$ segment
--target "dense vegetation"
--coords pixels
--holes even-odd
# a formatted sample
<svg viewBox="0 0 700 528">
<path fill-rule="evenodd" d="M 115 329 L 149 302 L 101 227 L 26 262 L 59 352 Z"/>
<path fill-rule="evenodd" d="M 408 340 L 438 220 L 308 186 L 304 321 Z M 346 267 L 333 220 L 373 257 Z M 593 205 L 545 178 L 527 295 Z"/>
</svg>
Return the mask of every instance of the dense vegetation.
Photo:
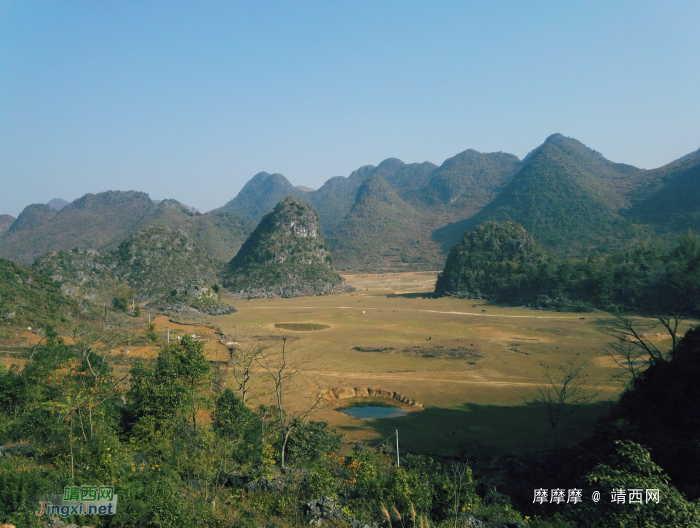
<svg viewBox="0 0 700 528">
<path fill-rule="evenodd" d="M 138 301 L 143 302 L 152 301 L 169 295 L 173 292 L 183 294 L 193 287 L 200 290 L 211 288 L 217 281 L 217 267 L 198 243 L 184 231 L 174 231 L 166 227 L 153 226 L 134 233 L 121 243 L 117 249 L 105 254 L 100 254 L 93 250 L 58 251 L 37 258 L 33 267 L 35 271 L 52 277 L 69 295 L 98 304 L 102 304 L 105 298 L 114 298 L 113 291 L 123 284 L 135 290 Z M 187 302 L 195 302 L 199 294 L 195 293 Z M 211 299 L 218 301 L 218 295 L 212 294 Z"/>
<path fill-rule="evenodd" d="M 50 278 L 40 273 L 35 273 L 30 269 L 7 260 L 0 258 L 0 326 L 7 325 L 24 327 L 28 324 L 43 327 L 49 324 L 65 321 L 81 313 L 81 307 L 79 303 L 62 293 L 59 285 Z"/>
<path fill-rule="evenodd" d="M 696 152 L 657 169 L 645 170 L 608 160 L 575 139 L 554 133 L 522 160 L 503 152 L 481 153 L 469 149 L 446 160 L 439 167 L 429 162 L 408 164 L 392 157 L 375 166 L 367 165 L 346 176 L 331 177 L 317 190 L 294 186 L 282 175 L 262 172 L 254 176 L 233 199 L 220 208 L 203 215 L 171 199 L 156 203 L 142 192 L 111 192 L 87 195 L 62 208 L 38 204 L 28 206 L 17 219 L 0 214 L 0 256 L 27 264 L 46 252 L 77 248 L 111 251 L 130 234 L 151 225 L 183 230 L 198 241 L 214 262 L 230 262 L 253 227 L 283 198 L 291 195 L 314 207 L 339 269 L 351 271 L 384 271 L 440 269 L 450 248 L 469 230 L 486 221 L 510 221 L 520 223 L 547 249 L 564 256 L 585 257 L 592 254 L 629 249 L 642 242 L 669 241 L 687 229 L 700 230 L 697 195 L 700 182 L 700 155 Z M 385 196 L 391 195 L 395 204 L 392 210 L 385 208 L 386 200 L 367 200 L 365 183 L 375 187 L 380 179 L 385 183 Z"/>
<path fill-rule="evenodd" d="M 324 423 L 310 420 L 314 404 L 301 413 L 287 409 L 281 396 L 273 406 L 245 404 L 241 392 L 218 386 L 216 367 L 204 359 L 203 343 L 186 336 L 176 343 L 162 344 L 156 360 L 135 362 L 123 380 L 86 341 L 69 348 L 49 326 L 44 341 L 22 370 L 0 368 L 0 442 L 6 455 L 0 458 L 0 522 L 11 522 L 20 528 L 39 525 L 34 512 L 41 494 L 61 494 L 64 485 L 113 485 L 120 499 L 116 516 L 65 518 L 104 527 L 253 526 L 274 522 L 276 526 L 299 526 L 320 518 L 337 526 L 378 525 L 400 527 L 575 527 L 700 526 L 700 507 L 684 496 L 698 491 L 697 411 L 699 394 L 696 381 L 700 366 L 700 329 L 691 329 L 673 352 L 664 355 L 640 376 L 600 427 L 600 432 L 583 450 L 538 462 L 546 465 L 557 461 L 557 474 L 539 474 L 539 486 L 566 473 L 573 479 L 565 484 L 582 489 L 583 503 L 552 508 L 532 503 L 532 488 L 516 508 L 510 499 L 490 486 L 488 477 L 462 460 L 445 461 L 405 454 L 399 468 L 392 457 L 365 445 L 352 450 Z M 605 499 L 611 489 L 660 489 L 660 504 L 620 505 Z M 293 371 L 280 360 L 278 340 L 260 365 L 268 365 L 273 395 L 285 386 L 273 384 Z M 512 464 L 499 474 L 523 482 L 522 465 Z M 600 490 L 604 497 L 598 505 L 589 500 L 592 490 Z M 521 505 L 538 514 L 527 517 L 517 511 Z M 306 503 L 324 508 L 309 511 Z M 674 481 L 665 473 L 667 463 Z"/>
<path fill-rule="evenodd" d="M 235 293 L 255 296 L 269 294 L 285 296 L 305 295 L 326 292 L 341 284 L 344 280 L 333 270 L 333 258 L 322 237 L 318 223 L 318 215 L 309 205 L 293 197 L 287 197 L 274 207 L 272 212 L 266 215 L 235 256 L 227 266 L 223 274 L 225 287 Z"/>
<path fill-rule="evenodd" d="M 614 312 L 634 310 L 650 313 L 663 311 L 700 314 L 700 238 L 690 233 L 680 236 L 676 246 L 672 248 L 642 244 L 628 250 L 578 260 L 558 258 L 542 249 L 521 225 L 510 222 L 488 222 L 475 227 L 450 253 L 443 272 L 439 275 L 435 291 L 437 295 L 480 296 L 500 302 L 569 311 L 589 311 L 595 308 Z"/>
<path fill-rule="evenodd" d="M 403 263 L 414 263 L 418 269 L 433 269 L 440 266 L 439 250 L 427 235 L 421 221 L 421 215 L 415 208 L 400 198 L 388 183 L 380 175 L 373 175 L 360 186 L 356 200 L 349 213 L 334 229 L 328 240 L 329 244 L 337 261 L 342 262 L 343 269 L 364 270 L 372 270 L 390 266 L 389 262 L 392 258 Z"/>
</svg>

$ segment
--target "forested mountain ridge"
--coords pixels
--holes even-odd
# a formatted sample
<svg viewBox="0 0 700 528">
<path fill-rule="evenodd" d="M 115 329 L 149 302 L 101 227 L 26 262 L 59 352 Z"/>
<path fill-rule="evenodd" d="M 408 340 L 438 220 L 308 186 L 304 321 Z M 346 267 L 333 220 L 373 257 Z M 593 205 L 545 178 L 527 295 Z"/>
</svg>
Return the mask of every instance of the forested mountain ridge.
<svg viewBox="0 0 700 528">
<path fill-rule="evenodd" d="M 35 272 L 31 269 L 8 260 L 0 258 L 0 326 L 4 324 L 24 327 L 28 324 L 33 325 L 45 325 L 67 320 L 81 313 L 81 307 L 77 301 L 62 293 L 60 287 L 48 276 Z"/>
<path fill-rule="evenodd" d="M 700 233 L 700 153 L 694 153 L 664 167 L 648 172 L 653 173 L 653 180 L 656 184 L 652 188 L 658 189 L 652 194 L 647 193 L 647 197 L 636 204 L 623 214 L 633 221 L 644 224 L 650 224 L 662 234 L 682 232 L 690 229 Z"/>
<path fill-rule="evenodd" d="M 465 228 L 470 229 L 484 221 L 512 221 L 520 224 L 545 246 L 561 252 L 573 254 L 584 254 L 594 249 L 608 250 L 618 238 L 630 236 L 631 225 L 617 212 L 627 207 L 629 202 L 604 177 L 604 172 L 595 170 L 599 165 L 607 168 L 593 153 L 586 157 L 572 156 L 568 150 L 563 150 L 552 141 L 545 143 L 528 156 L 522 168 L 513 179 L 493 201 L 478 213 L 465 222 Z"/>
<path fill-rule="evenodd" d="M 385 179 L 375 174 L 365 181 L 359 188 L 355 202 L 347 216 L 337 225 L 327 239 L 340 269 L 350 269 L 362 271 L 380 269 L 399 269 L 404 264 L 413 263 L 417 269 L 434 269 L 440 266 L 439 245 L 431 242 L 429 236 L 430 230 L 424 227 L 421 211 L 401 199 Z"/>
<path fill-rule="evenodd" d="M 76 248 L 110 252 L 130 234 L 153 224 L 183 230 L 195 238 L 216 263 L 230 262 L 256 223 L 286 196 L 293 196 L 311 205 L 319 213 L 319 226 L 333 250 L 337 267 L 346 271 L 386 271 L 441 269 L 450 247 L 457 243 L 466 231 L 485 221 L 513 221 L 521 224 L 545 247 L 558 253 L 580 256 L 629 247 L 641 241 L 661 240 L 670 244 L 676 235 L 689 229 L 700 230 L 699 152 L 692 153 L 655 170 L 644 170 L 622 163 L 614 163 L 575 139 L 554 133 L 523 159 L 502 152 L 480 153 L 470 148 L 444 161 L 440 166 L 428 162 L 407 164 L 396 158 L 387 158 L 377 166 L 366 165 L 345 176 L 332 177 L 316 190 L 293 185 L 281 174 L 258 173 L 226 205 L 203 215 L 174 200 L 152 201 L 145 193 L 117 191 L 85 196 L 58 211 L 50 205 L 36 204 L 29 206 L 16 218 L 0 216 L 0 255 L 28 265 L 42 253 Z M 363 183 L 380 177 L 395 198 L 397 205 L 382 212 L 384 201 L 368 201 L 360 195 Z"/>
<path fill-rule="evenodd" d="M 49 277 L 60 287 L 62 292 L 74 298 L 98 305 L 110 304 L 115 297 L 124 297 L 130 306 L 132 298 L 142 303 L 162 300 L 167 304 L 186 304 L 201 309 L 218 302 L 217 272 L 220 266 L 213 262 L 198 242 L 185 232 L 160 226 L 151 226 L 128 236 L 115 250 L 102 254 L 92 250 L 57 251 L 38 257 L 31 269 L 35 272 Z"/>
<path fill-rule="evenodd" d="M 598 309 L 614 312 L 634 311 L 645 313 L 658 313 L 670 309 L 695 316 L 700 315 L 700 237 L 689 233 L 678 237 L 673 247 L 639 244 L 630 248 L 584 259 L 570 259 L 546 250 L 519 223 L 507 222 L 485 222 L 474 227 L 449 253 L 443 272 L 439 274 L 435 289 L 436 296 L 481 297 L 497 302 L 566 311 L 591 311 Z"/>
<path fill-rule="evenodd" d="M 514 155 L 501 152 L 493 153 L 481 153 L 469 149 L 448 159 L 430 175 L 430 180 L 424 192 L 426 202 L 433 205 L 438 204 L 460 205 L 465 208 L 467 212 L 471 210 L 475 211 L 489 203 L 502 188 L 511 181 L 513 177 L 523 163 Z"/>
<path fill-rule="evenodd" d="M 151 225 L 159 225 L 185 230 L 198 239 L 214 259 L 225 262 L 233 256 L 253 227 L 250 222 L 231 212 L 203 215 L 193 212 L 175 200 L 165 200 L 155 203 L 144 193 L 132 191 L 125 192 L 110 191 L 97 194 L 88 194 L 57 211 L 49 205 L 38 204 L 30 205 L 23 211 L 6 232 L 0 234 L 0 256 L 30 265 L 38 256 L 52 251 L 67 250 L 77 247 L 83 249 L 93 249 L 101 252 L 115 249 L 129 234 Z"/>
<path fill-rule="evenodd" d="M 15 218 L 10 215 L 4 214 L 0 214 L 0 233 L 1 233 L 8 230 L 13 223 L 15 222 L 16 218 Z"/>
</svg>

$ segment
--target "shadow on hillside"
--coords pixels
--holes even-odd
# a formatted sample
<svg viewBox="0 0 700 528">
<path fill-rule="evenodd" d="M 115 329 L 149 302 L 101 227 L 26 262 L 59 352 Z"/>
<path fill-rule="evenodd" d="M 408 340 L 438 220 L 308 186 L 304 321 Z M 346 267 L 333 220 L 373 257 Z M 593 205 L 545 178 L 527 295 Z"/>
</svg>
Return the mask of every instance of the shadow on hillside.
<svg viewBox="0 0 700 528">
<path fill-rule="evenodd" d="M 437 229 L 431 233 L 431 238 L 442 246 L 440 247 L 444 253 L 449 253 L 450 249 L 461 240 L 469 224 L 469 219 L 464 219 L 459 221 L 451 223 Z"/>
<path fill-rule="evenodd" d="M 446 456 L 454 456 L 487 458 L 549 449 L 553 447 L 552 431 L 544 415 L 544 405 L 528 403 L 514 406 L 464 404 L 461 408 L 453 409 L 430 407 L 401 417 L 377 420 L 368 420 L 364 423 L 377 433 L 377 437 L 367 443 L 378 444 L 398 430 L 401 453 L 434 454 Z M 592 434 L 596 423 L 610 408 L 610 402 L 595 402 L 581 407 L 558 425 L 557 431 L 560 447 L 570 447 Z"/>
</svg>

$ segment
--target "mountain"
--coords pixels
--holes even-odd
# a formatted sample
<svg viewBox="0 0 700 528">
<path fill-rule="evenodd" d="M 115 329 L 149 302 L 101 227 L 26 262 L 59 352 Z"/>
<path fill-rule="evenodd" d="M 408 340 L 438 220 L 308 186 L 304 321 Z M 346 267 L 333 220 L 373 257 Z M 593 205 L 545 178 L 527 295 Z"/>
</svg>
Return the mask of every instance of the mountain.
<svg viewBox="0 0 700 528">
<path fill-rule="evenodd" d="M 10 215 L 5 214 L 1 214 L 3 215 L 0 215 L 0 233 L 1 233 L 8 230 L 13 223 L 14 223 L 16 219 Z"/>
<path fill-rule="evenodd" d="M 166 304 L 186 304 L 208 312 L 215 308 L 217 314 L 227 313 L 232 310 L 219 302 L 217 276 L 218 267 L 207 254 L 197 241 L 185 232 L 160 226 L 151 226 L 128 236 L 115 250 L 105 254 L 92 250 L 75 250 L 53 252 L 37 258 L 32 268 L 36 272 L 50 276 L 65 294 L 99 304 L 106 298 L 113 297 L 120 284 L 125 284 L 134 289 L 139 303 L 161 300 Z"/>
<path fill-rule="evenodd" d="M 101 252 L 114 250 L 129 234 L 151 225 L 159 225 L 177 229 L 184 229 L 200 242 L 216 261 L 225 262 L 234 255 L 253 226 L 250 222 L 231 212 L 206 215 L 192 212 L 175 200 L 164 200 L 156 204 L 144 193 L 132 191 L 110 191 L 97 194 L 88 194 L 66 206 L 57 212 L 49 205 L 35 204 L 27 207 L 5 233 L 0 233 L 0 256 L 31 265 L 36 257 L 49 252 L 76 248 L 93 249 Z"/>
<path fill-rule="evenodd" d="M 55 324 L 69 320 L 75 315 L 81 313 L 80 305 L 73 299 L 63 294 L 57 284 L 47 276 L 5 259 L 0 258 L 0 325 L 43 327 L 47 324 Z"/>
<path fill-rule="evenodd" d="M 260 172 L 254 176 L 246 183 L 237 196 L 215 211 L 234 211 L 239 215 L 253 222 L 259 222 L 263 216 L 270 212 L 276 204 L 288 196 L 297 196 L 307 193 L 296 188 L 281 174 L 269 174 L 265 172 Z"/>
<path fill-rule="evenodd" d="M 178 288 L 182 288 L 193 282 L 213 284 L 216 282 L 216 265 L 200 245 L 184 231 L 175 231 L 166 227 L 152 226 L 128 236 L 110 256 L 115 266 L 114 271 L 115 276 L 135 288 L 143 300 L 150 300 L 155 297 L 160 297 Z"/>
<path fill-rule="evenodd" d="M 656 186 L 662 185 L 657 191 L 637 203 L 623 214 L 634 221 L 654 226 L 659 233 L 674 233 L 683 232 L 691 229 L 696 232 L 700 232 L 700 152 L 683 158 L 668 165 L 650 172 L 654 173 L 654 181 L 659 182 Z"/>
<path fill-rule="evenodd" d="M 339 268 L 359 271 L 370 270 L 399 270 L 411 263 L 418 269 L 434 269 L 441 266 L 440 247 L 429 239 L 430 229 L 425 227 L 422 212 L 402 200 L 385 179 L 376 174 L 365 181 L 358 190 L 355 202 L 347 216 L 334 228 L 328 240 Z"/>
<path fill-rule="evenodd" d="M 471 216 L 489 202 L 505 184 L 510 181 L 520 165 L 519 159 L 513 155 L 501 153 L 481 154 L 471 149 L 445 161 L 440 167 L 428 162 L 407 164 L 396 158 L 385 159 L 378 166 L 366 165 L 346 177 L 339 176 L 328 179 L 318 190 L 296 187 L 280 174 L 259 173 L 250 180 L 236 197 L 217 211 L 234 210 L 252 220 L 259 220 L 281 197 L 294 196 L 313 206 L 318 211 L 321 228 L 331 244 L 338 266 L 343 269 L 370 270 L 405 269 L 438 269 L 444 262 L 444 250 L 431 236 L 432 232 L 450 222 Z M 382 201 L 364 196 L 361 186 L 374 178 L 372 186 L 378 185 L 379 178 L 395 198 L 398 209 L 385 209 Z M 365 233 L 373 233 L 369 239 Z"/>
<path fill-rule="evenodd" d="M 685 155 L 675 160 L 674 161 L 673 163 L 685 160 L 686 159 L 700 155 L 700 149 L 698 149 L 698 150 Z"/>
<path fill-rule="evenodd" d="M 564 253 L 575 254 L 586 253 L 595 249 L 605 250 L 621 238 L 631 237 L 631 225 L 617 212 L 629 206 L 629 201 L 618 189 L 623 188 L 621 175 L 626 173 L 631 177 L 638 172 L 626 166 L 619 167 L 606 160 L 596 152 L 575 141 L 556 134 L 526 157 L 523 166 L 498 196 L 477 214 L 465 221 L 444 228 L 436 234 L 436 238 L 444 243 L 456 243 L 464 231 L 486 221 L 510 221 L 519 223 L 544 246 Z"/>
<path fill-rule="evenodd" d="M 64 208 L 65 206 L 69 204 L 69 202 L 60 198 L 55 198 L 53 199 L 47 203 L 47 205 L 53 208 L 57 212 Z"/>
<path fill-rule="evenodd" d="M 503 187 L 510 182 L 523 163 L 514 155 L 501 152 L 493 153 L 482 153 L 469 149 L 445 161 L 440 167 L 433 170 L 426 188 L 422 193 L 430 204 L 446 204 L 464 207 L 463 215 L 467 216 L 476 212 L 490 202 Z"/>
<path fill-rule="evenodd" d="M 631 165 L 613 162 L 604 158 L 602 154 L 588 147 L 578 140 L 556 133 L 548 137 L 543 145 L 531 152 L 523 161 L 527 161 L 546 145 L 551 145 L 555 146 L 583 170 L 606 181 L 623 197 L 628 201 L 634 200 L 638 193 L 638 189 L 645 182 L 645 178 L 640 177 L 644 171 Z"/>
<path fill-rule="evenodd" d="M 8 230 L 11 233 L 26 231 L 44 226 L 52 219 L 56 216 L 56 211 L 48 205 L 42 204 L 31 204 L 24 209 Z"/>
<path fill-rule="evenodd" d="M 247 298 L 260 297 L 292 297 L 347 292 L 343 279 L 334 270 L 332 256 L 322 237 L 318 221 L 318 215 L 312 207 L 295 197 L 287 197 L 275 206 L 272 212 L 265 215 L 259 224 L 224 270 L 224 286 L 236 295 Z"/>
<path fill-rule="evenodd" d="M 435 295 L 453 295 L 467 297 L 494 297 L 502 292 L 510 283 L 522 281 L 542 264 L 551 260 L 544 250 L 540 247 L 521 225 L 513 222 L 486 222 L 475 227 L 473 231 L 467 232 L 459 243 L 452 248 L 447 258 L 443 272 L 439 274 L 435 289 Z"/>
</svg>

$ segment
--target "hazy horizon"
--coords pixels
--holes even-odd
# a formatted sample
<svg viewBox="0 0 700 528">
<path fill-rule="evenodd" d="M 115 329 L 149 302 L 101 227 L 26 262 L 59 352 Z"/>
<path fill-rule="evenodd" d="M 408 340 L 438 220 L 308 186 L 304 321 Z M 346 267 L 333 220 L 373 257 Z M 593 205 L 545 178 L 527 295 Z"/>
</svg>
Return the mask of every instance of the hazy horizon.
<svg viewBox="0 0 700 528">
<path fill-rule="evenodd" d="M 575 138 L 611 160 L 650 169 L 661 166 L 700 148 L 700 90 L 698 2 L 674 2 L 562 4 L 540 1 L 527 3 L 503 2 L 489 4 L 392 2 L 369 4 L 212 3 L 205 8 L 164 2 L 103 4 L 11 2 L 0 5 L 0 66 L 4 80 L 0 90 L 0 214 L 18 215 L 26 205 L 110 190 L 139 190 L 156 199 L 173 198 L 204 212 L 225 204 L 257 172 L 282 173 L 293 184 L 318 189 L 330 176 L 347 176 L 359 167 L 393 157 L 408 163 L 428 161 L 438 164 L 466 149 L 509 152 L 521 158 L 555 132 Z"/>
</svg>

